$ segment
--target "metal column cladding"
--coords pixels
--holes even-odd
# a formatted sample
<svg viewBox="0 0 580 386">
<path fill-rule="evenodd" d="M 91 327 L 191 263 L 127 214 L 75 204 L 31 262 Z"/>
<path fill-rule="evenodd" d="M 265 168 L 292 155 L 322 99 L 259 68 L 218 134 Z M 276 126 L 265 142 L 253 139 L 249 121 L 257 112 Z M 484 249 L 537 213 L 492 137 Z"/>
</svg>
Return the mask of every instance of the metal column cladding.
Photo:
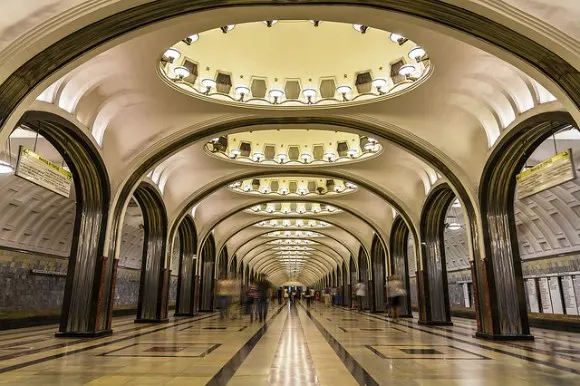
<svg viewBox="0 0 580 386">
<path fill-rule="evenodd" d="M 557 131 L 576 125 L 569 114 L 561 112 L 552 112 L 537 115 L 522 122 L 498 143 L 485 166 L 479 191 L 485 251 L 486 277 L 482 278 L 488 285 L 482 288 L 487 291 L 491 312 L 492 328 L 487 328 L 482 335 L 518 336 L 530 334 L 525 297 L 524 284 L 515 223 L 514 204 L 516 185 L 516 174 L 520 172 L 531 152 L 547 138 Z"/>
<path fill-rule="evenodd" d="M 140 286 L 137 321 L 141 321 L 158 320 L 162 318 L 161 306 L 162 286 L 163 281 L 162 279 L 166 250 L 166 245 L 168 226 L 167 217 L 163 201 L 156 188 L 146 183 L 142 183 L 135 191 L 134 196 L 138 203 L 142 211 L 144 224 L 144 242 Z"/>
<path fill-rule="evenodd" d="M 186 216 L 182 221 L 178 229 L 179 234 L 180 250 L 178 277 L 178 284 L 176 302 L 176 315 L 194 315 L 194 282 L 197 245 L 197 236 L 195 226 L 191 216 Z"/>
<path fill-rule="evenodd" d="M 71 252 L 69 262 L 59 331 L 59 335 L 91 335 L 97 333 L 98 325 L 107 324 L 98 320 L 106 321 L 108 302 L 100 301 L 102 292 L 107 286 L 102 276 L 106 271 L 102 266 L 107 259 L 103 257 L 104 235 L 107 221 L 110 196 L 110 188 L 105 166 L 96 148 L 74 124 L 56 115 L 47 112 L 29 111 L 22 118 L 18 124 L 35 131 L 46 138 L 59 152 L 72 172 L 76 195 L 76 213 Z M 99 312 L 103 317 L 99 319 Z"/>
<path fill-rule="evenodd" d="M 407 293 L 405 300 L 400 304 L 401 308 L 400 316 L 411 316 L 411 305 L 409 276 L 408 249 L 409 228 L 405 223 L 402 217 L 397 216 L 393 223 L 390 240 L 391 266 L 391 273 L 400 279 Z"/>
<path fill-rule="evenodd" d="M 374 306 L 373 311 L 380 312 L 385 312 L 385 288 L 386 280 L 385 276 L 386 260 L 386 252 L 380 239 L 376 235 L 374 236 L 371 251 L 371 257 L 374 292 Z"/>
<path fill-rule="evenodd" d="M 421 216 L 421 228 L 423 268 L 425 272 L 425 279 L 426 311 L 427 323 L 450 323 L 451 319 L 449 302 L 446 267 L 444 240 L 445 218 L 447 210 L 455 198 L 455 194 L 445 182 L 435 187 L 427 198 Z"/>
</svg>

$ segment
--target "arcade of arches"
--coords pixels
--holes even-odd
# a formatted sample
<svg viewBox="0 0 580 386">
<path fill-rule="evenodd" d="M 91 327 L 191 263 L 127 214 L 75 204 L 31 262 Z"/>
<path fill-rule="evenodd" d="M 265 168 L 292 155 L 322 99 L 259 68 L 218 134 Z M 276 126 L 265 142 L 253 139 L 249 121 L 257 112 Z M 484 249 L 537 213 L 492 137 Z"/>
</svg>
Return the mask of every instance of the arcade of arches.
<svg viewBox="0 0 580 386">
<path fill-rule="evenodd" d="M 576 384 L 580 372 L 580 247 L 580 65 L 580 8 L 571 2 L 503 0 L 491 1 L 287 1 L 245 0 L 211 3 L 203 0 L 131 1 L 52 0 L 1 5 L 0 65 L 0 383 L 13 384 L 364 384 L 504 384 L 516 377 L 521 384 Z M 271 300 L 265 320 L 248 321 L 246 288 L 265 279 L 282 300 Z M 239 283 L 231 320 L 219 318 L 222 281 L 235 278 Z M 332 292 L 332 306 L 318 300 L 308 307 L 303 295 Z M 399 316 L 393 317 L 390 281 L 398 283 Z"/>
</svg>

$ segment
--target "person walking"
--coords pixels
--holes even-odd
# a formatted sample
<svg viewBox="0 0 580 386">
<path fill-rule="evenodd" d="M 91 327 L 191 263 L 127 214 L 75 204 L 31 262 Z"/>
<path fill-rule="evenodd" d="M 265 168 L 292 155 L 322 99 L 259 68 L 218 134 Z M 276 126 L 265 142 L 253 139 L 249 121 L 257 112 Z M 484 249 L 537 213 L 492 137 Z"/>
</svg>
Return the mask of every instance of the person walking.
<svg viewBox="0 0 580 386">
<path fill-rule="evenodd" d="M 250 322 L 253 322 L 254 318 L 258 318 L 258 312 L 259 294 L 258 287 L 253 283 L 251 283 L 248 288 L 247 295 L 247 312 L 250 316 Z"/>
<path fill-rule="evenodd" d="M 269 300 L 271 296 L 271 290 L 272 284 L 265 278 L 267 277 L 263 274 L 259 277 L 258 288 L 259 296 L 258 317 L 260 322 L 265 321 L 267 317 Z"/>
<path fill-rule="evenodd" d="M 229 302 L 230 296 L 229 285 L 229 281 L 225 279 L 220 279 L 217 283 L 217 287 L 216 291 L 218 296 L 218 300 L 220 311 L 220 318 L 222 321 L 225 317 L 229 316 Z"/>
<path fill-rule="evenodd" d="M 281 287 L 280 286 L 277 292 L 278 302 L 279 306 L 280 305 L 282 304 L 283 294 L 284 289 Z"/>
<path fill-rule="evenodd" d="M 332 306 L 333 306 L 337 305 L 338 289 L 336 287 L 332 287 L 331 290 L 331 294 Z"/>
<path fill-rule="evenodd" d="M 366 285 L 361 281 L 359 281 L 356 285 L 355 289 L 356 293 L 358 308 L 358 312 L 362 312 L 364 308 L 364 302 L 366 295 Z"/>
<path fill-rule="evenodd" d="M 308 308 L 310 308 L 311 304 L 311 299 L 310 288 L 307 287 L 306 291 L 304 293 L 303 297 L 305 298 L 306 302 L 307 309 Z"/>
<path fill-rule="evenodd" d="M 395 276 L 390 276 L 387 281 L 387 296 L 389 301 L 389 305 L 390 317 L 397 321 L 399 320 L 400 309 L 404 296 L 406 296 L 406 291 L 403 287 L 402 282 L 399 278 Z"/>
</svg>

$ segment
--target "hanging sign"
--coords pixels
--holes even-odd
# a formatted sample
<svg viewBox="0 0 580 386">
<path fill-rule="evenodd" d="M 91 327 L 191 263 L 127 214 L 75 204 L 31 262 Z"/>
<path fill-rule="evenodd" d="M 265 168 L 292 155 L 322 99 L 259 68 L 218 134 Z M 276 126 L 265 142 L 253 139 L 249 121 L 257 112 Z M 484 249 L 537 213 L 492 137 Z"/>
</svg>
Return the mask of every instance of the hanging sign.
<svg viewBox="0 0 580 386">
<path fill-rule="evenodd" d="M 20 145 L 17 164 L 15 170 L 15 175 L 56 193 L 67 198 L 69 197 L 72 183 L 72 175 L 69 171 Z"/>
<path fill-rule="evenodd" d="M 519 199 L 531 196 L 545 190 L 576 178 L 576 174 L 573 162 L 572 154 L 572 150 L 568 149 L 552 157 L 529 169 L 523 171 L 516 176 L 517 184 L 517 195 Z"/>
</svg>

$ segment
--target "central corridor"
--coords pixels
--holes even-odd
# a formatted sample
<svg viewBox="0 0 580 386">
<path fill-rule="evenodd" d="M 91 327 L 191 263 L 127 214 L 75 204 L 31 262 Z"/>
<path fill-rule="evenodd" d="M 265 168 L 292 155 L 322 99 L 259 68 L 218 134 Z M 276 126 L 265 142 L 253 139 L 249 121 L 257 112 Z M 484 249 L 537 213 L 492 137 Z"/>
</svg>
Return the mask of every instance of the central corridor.
<svg viewBox="0 0 580 386">
<path fill-rule="evenodd" d="M 316 304 L 310 311 L 300 304 L 294 306 L 271 304 L 266 323 L 249 322 L 247 317 L 222 321 L 216 313 L 203 314 L 193 318 L 172 318 L 168 324 L 135 325 L 130 317 L 114 319 L 115 335 L 99 339 L 54 339 L 55 326 L 23 329 L 0 332 L 0 385 L 333 385 L 515 385 L 580 385 L 580 334 L 534 329 L 535 341 L 499 343 L 474 339 L 475 321 L 455 318 L 453 327 L 419 326 L 415 320 L 390 321 L 381 314 L 359 313 L 341 307 L 329 308 Z"/>
</svg>

